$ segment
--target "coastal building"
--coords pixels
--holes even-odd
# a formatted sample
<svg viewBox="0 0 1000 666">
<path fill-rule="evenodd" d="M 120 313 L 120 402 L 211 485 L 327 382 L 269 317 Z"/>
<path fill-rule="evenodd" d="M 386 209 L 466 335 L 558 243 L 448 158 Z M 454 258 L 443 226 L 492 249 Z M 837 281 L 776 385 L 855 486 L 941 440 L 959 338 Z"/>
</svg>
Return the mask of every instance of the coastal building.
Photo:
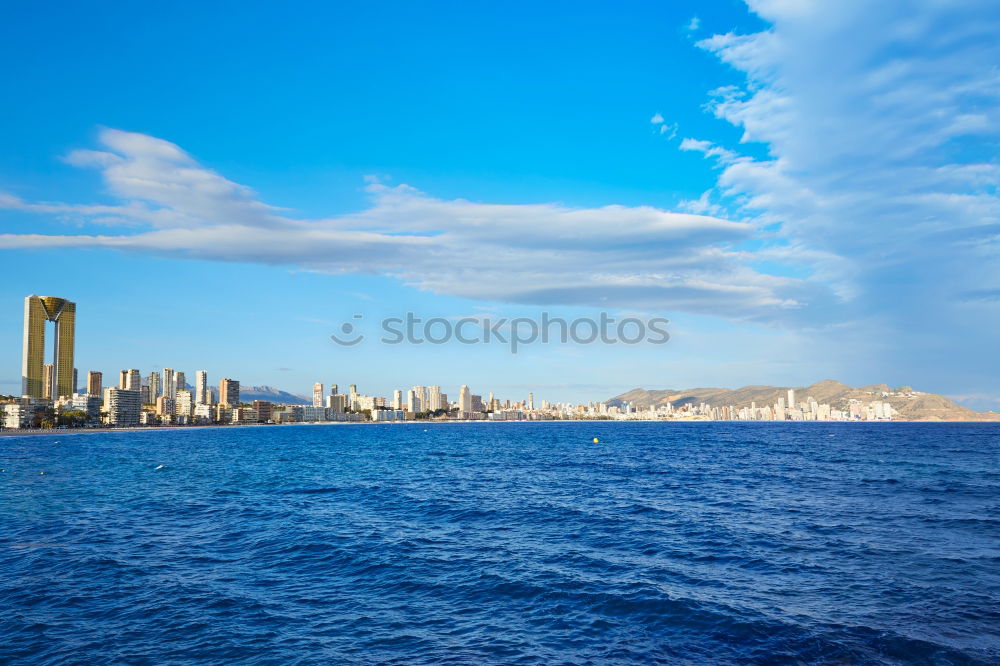
<svg viewBox="0 0 1000 666">
<path fill-rule="evenodd" d="M 139 392 L 126 390 L 116 387 L 108 387 L 104 393 L 104 410 L 107 415 L 108 424 L 114 426 L 134 426 L 139 424 L 139 420 L 142 409 Z"/>
<path fill-rule="evenodd" d="M 211 404 L 196 404 L 193 409 L 193 414 L 192 421 L 199 423 L 211 423 L 214 417 L 213 408 Z"/>
<path fill-rule="evenodd" d="M 322 407 L 324 402 L 324 387 L 322 383 L 318 382 L 314 384 L 312 394 L 312 403 L 314 407 Z"/>
<path fill-rule="evenodd" d="M 328 413 L 326 407 L 318 407 L 309 405 L 301 406 L 301 411 L 298 416 L 298 422 L 317 422 L 328 421 L 327 417 Z"/>
<path fill-rule="evenodd" d="M 157 398 L 155 403 L 156 407 L 155 411 L 158 416 L 171 415 L 175 414 L 176 406 L 176 400 L 165 395 Z"/>
<path fill-rule="evenodd" d="M 427 410 L 424 404 L 424 394 L 425 388 L 422 386 L 414 386 L 407 394 L 407 409 L 412 413 L 416 413 Z"/>
<path fill-rule="evenodd" d="M 194 401 L 192 391 L 185 389 L 177 391 L 177 396 L 175 400 L 175 407 L 174 414 L 188 418 L 192 415 Z"/>
<path fill-rule="evenodd" d="M 348 407 L 348 396 L 340 394 L 335 394 L 327 397 L 326 407 L 336 413 L 345 413 Z"/>
<path fill-rule="evenodd" d="M 82 393 L 74 393 L 72 397 L 72 409 L 76 411 L 80 411 L 87 414 L 88 420 L 93 421 L 97 421 L 100 415 L 102 400 L 101 396 L 97 394 Z"/>
<path fill-rule="evenodd" d="M 171 368 L 164 368 L 162 372 L 162 383 L 163 383 L 161 395 L 171 398 L 175 398 L 177 389 L 175 371 Z"/>
<path fill-rule="evenodd" d="M 102 373 L 98 371 L 90 371 L 88 374 L 86 393 L 93 396 L 102 396 Z"/>
<path fill-rule="evenodd" d="M 443 409 L 447 406 L 442 403 L 442 398 L 441 387 L 438 385 L 432 385 L 427 388 L 427 403 L 428 401 L 427 410 L 434 411 Z"/>
<path fill-rule="evenodd" d="M 458 404 L 460 416 L 467 417 L 472 411 L 472 396 L 468 386 L 463 384 L 460 388 Z"/>
<path fill-rule="evenodd" d="M 132 368 L 134 369 L 122 370 L 120 374 L 119 388 L 129 391 L 139 391 L 142 384 L 140 370 Z"/>
<path fill-rule="evenodd" d="M 211 395 L 208 389 L 207 371 L 203 370 L 196 371 L 195 394 L 195 403 L 200 405 L 203 404 L 209 404 L 211 401 Z"/>
<path fill-rule="evenodd" d="M 149 402 L 154 402 L 162 393 L 162 381 L 160 373 L 153 370 L 148 377 L 149 397 Z"/>
<path fill-rule="evenodd" d="M 25 298 L 24 317 L 24 333 L 22 355 L 22 381 L 21 394 L 35 398 L 45 398 L 45 377 L 44 379 L 46 322 L 54 322 L 54 346 L 52 378 L 50 394 L 56 397 L 72 395 L 76 390 L 73 385 L 75 325 L 76 304 L 66 299 L 31 295 Z"/>
<path fill-rule="evenodd" d="M 249 424 L 254 424 L 258 422 L 258 414 L 256 410 L 251 407 L 238 407 L 231 410 L 231 423 L 238 424 L 244 425 Z"/>
<path fill-rule="evenodd" d="M 260 400 L 253 400 L 252 405 L 253 409 L 256 410 L 259 422 L 268 422 L 272 420 L 272 415 L 273 407 L 272 402 Z"/>
<path fill-rule="evenodd" d="M 406 420 L 406 412 L 402 410 L 390 409 L 380 409 L 372 411 L 372 420 L 378 422 L 401 421 Z"/>
<path fill-rule="evenodd" d="M 238 381 L 227 378 L 220 379 L 219 396 L 219 404 L 231 407 L 236 407 L 240 405 L 240 386 Z"/>
</svg>

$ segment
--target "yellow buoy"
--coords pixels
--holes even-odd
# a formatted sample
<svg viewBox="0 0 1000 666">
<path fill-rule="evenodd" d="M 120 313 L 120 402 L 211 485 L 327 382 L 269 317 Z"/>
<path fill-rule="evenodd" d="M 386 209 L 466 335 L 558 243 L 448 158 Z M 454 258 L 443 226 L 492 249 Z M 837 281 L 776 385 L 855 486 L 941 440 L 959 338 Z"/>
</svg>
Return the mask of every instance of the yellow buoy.
<svg viewBox="0 0 1000 666">
<path fill-rule="evenodd" d="M 593 438 L 593 443 L 599 443 L 599 439 L 596 437 Z"/>
</svg>

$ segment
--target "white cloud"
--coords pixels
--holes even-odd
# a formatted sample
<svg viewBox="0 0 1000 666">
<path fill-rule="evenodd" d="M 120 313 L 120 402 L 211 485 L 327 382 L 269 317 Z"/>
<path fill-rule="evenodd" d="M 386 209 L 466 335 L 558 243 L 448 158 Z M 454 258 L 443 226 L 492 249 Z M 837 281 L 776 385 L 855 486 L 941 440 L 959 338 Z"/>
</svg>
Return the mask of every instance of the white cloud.
<svg viewBox="0 0 1000 666">
<path fill-rule="evenodd" d="M 651 123 L 656 124 L 663 124 L 665 121 L 663 116 L 659 113 L 655 113 L 653 117 L 650 120 Z"/>
<path fill-rule="evenodd" d="M 692 32 L 697 31 L 700 27 L 700 18 L 694 15 L 686 25 L 685 28 L 687 31 Z"/>
<path fill-rule="evenodd" d="M 827 280 L 848 303 L 851 318 L 894 336 L 886 361 L 906 368 L 921 365 L 931 372 L 934 354 L 950 354 L 950 372 L 983 373 L 983 358 L 995 358 L 993 332 L 1000 321 L 998 302 L 968 296 L 1000 289 L 1000 172 L 995 159 L 1000 137 L 1000 4 L 986 0 L 866 1 L 749 0 L 750 8 L 771 24 L 767 30 L 751 35 L 716 35 L 698 43 L 746 76 L 742 84 L 713 90 L 710 109 L 717 117 L 742 129 L 742 143 L 763 143 L 768 157 L 751 159 L 731 148 L 686 138 L 680 146 L 716 159 L 722 169 L 713 196 L 686 203 L 687 210 L 720 213 L 703 205 L 711 200 L 726 201 L 733 213 L 755 220 L 761 228 L 778 227 L 787 248 L 772 247 L 765 252 L 811 268 L 814 279 Z M 988 362 L 995 376 L 998 362 Z"/>
<path fill-rule="evenodd" d="M 501 205 L 433 198 L 407 185 L 389 187 L 376 178 L 369 179 L 370 207 L 361 212 L 322 220 L 302 220 L 258 200 L 252 191 L 203 166 L 174 144 L 149 136 L 108 129 L 99 134 L 105 151 L 75 151 L 66 159 L 72 164 L 99 169 L 108 189 L 122 203 L 98 206 L 56 203 L 28 203 L 7 195 L 0 202 L 5 207 L 122 227 L 115 235 L 89 233 L 72 235 L 0 234 L 0 248 L 59 247 L 102 247 L 213 260 L 281 264 L 334 273 L 361 272 L 393 276 L 419 288 L 473 299 L 535 304 L 636 307 L 771 319 L 826 297 L 822 289 L 800 280 L 762 275 L 747 266 L 751 258 L 732 247 L 754 235 L 753 225 L 701 214 L 619 206 L 580 209 L 554 204 Z"/>
</svg>

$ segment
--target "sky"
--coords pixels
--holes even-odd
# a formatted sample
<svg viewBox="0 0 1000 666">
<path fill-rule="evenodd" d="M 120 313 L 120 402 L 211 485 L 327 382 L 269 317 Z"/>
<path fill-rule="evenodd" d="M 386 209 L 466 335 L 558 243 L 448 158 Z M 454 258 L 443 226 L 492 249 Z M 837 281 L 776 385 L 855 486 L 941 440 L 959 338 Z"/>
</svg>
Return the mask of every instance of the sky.
<svg viewBox="0 0 1000 666">
<path fill-rule="evenodd" d="M 854 386 L 882 383 L 948 395 L 976 409 L 1000 408 L 1000 197 L 1000 4 L 986 0 L 896 1 L 722 0 L 711 2 L 172 3 L 168 5 L 25 3 L 7 9 L 0 35 L 5 74 L 0 111 L 0 356 L 0 393 L 19 392 L 23 298 L 35 292 L 77 302 L 76 367 L 116 376 L 121 368 L 207 370 L 212 382 L 223 376 L 303 394 L 318 380 L 378 395 L 419 384 L 440 386 L 453 398 L 461 384 L 505 398 L 580 402 L 605 399 L 627 390 L 768 384 L 793 386 L 834 378 Z M 513 319 L 667 318 L 668 341 L 521 344 L 383 343 L 380 321 L 408 314 L 450 322 Z M 333 341 L 347 323 L 363 341 L 350 347 Z"/>
</svg>

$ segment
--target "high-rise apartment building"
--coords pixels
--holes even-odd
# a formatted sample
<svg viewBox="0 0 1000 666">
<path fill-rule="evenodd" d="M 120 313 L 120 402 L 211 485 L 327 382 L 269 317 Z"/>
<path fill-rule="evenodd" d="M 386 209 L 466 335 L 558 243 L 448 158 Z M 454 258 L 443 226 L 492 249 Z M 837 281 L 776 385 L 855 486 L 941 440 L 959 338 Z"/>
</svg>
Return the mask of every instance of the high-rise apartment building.
<svg viewBox="0 0 1000 666">
<path fill-rule="evenodd" d="M 427 387 L 427 409 L 433 411 L 434 411 L 446 408 L 442 403 L 441 387 L 437 385 Z"/>
<path fill-rule="evenodd" d="M 162 416 L 175 414 L 176 407 L 175 400 L 166 396 L 159 396 L 156 401 L 156 414 Z"/>
<path fill-rule="evenodd" d="M 428 410 L 427 401 L 427 392 L 426 387 L 418 385 L 413 387 L 411 391 L 413 394 L 414 398 L 411 403 L 408 399 L 408 409 L 412 412 L 420 412 Z"/>
<path fill-rule="evenodd" d="M 322 383 L 318 382 L 314 384 L 312 394 L 312 403 L 314 407 L 323 407 L 324 397 L 324 387 Z"/>
<path fill-rule="evenodd" d="M 53 388 L 52 393 L 55 398 L 72 395 L 75 391 L 73 387 L 75 322 L 76 304 L 61 298 L 32 296 L 25 298 L 22 370 L 22 395 L 38 398 L 44 398 L 45 330 L 46 321 L 54 322 Z"/>
<path fill-rule="evenodd" d="M 163 383 L 161 395 L 171 398 L 175 398 L 177 389 L 175 371 L 171 368 L 164 368 L 162 382 Z"/>
<path fill-rule="evenodd" d="M 95 396 L 101 396 L 102 392 L 102 373 L 97 371 L 90 371 L 88 374 L 87 386 L 86 391 L 88 395 Z"/>
<path fill-rule="evenodd" d="M 114 387 L 108 387 L 104 393 L 104 411 L 107 412 L 108 424 L 115 426 L 134 426 L 139 424 L 141 408 L 140 396 L 137 391 L 129 391 Z"/>
<path fill-rule="evenodd" d="M 466 415 L 472 413 L 472 398 L 470 390 L 467 385 L 463 385 L 460 387 L 459 400 L 459 411 L 461 415 Z"/>
<path fill-rule="evenodd" d="M 223 378 L 220 382 L 219 397 L 219 404 L 224 405 L 229 408 L 239 407 L 240 403 L 240 388 L 239 381 L 227 378 Z"/>
<path fill-rule="evenodd" d="M 402 391 L 398 389 L 393 391 L 393 396 L 391 406 L 393 410 L 399 410 L 403 409 Z"/>
<path fill-rule="evenodd" d="M 196 404 L 209 404 L 211 401 L 211 397 L 208 388 L 207 371 L 203 370 L 196 371 L 195 396 L 195 400 Z"/>
<path fill-rule="evenodd" d="M 139 391 L 142 384 L 141 381 L 141 372 L 137 369 L 130 369 L 128 370 L 121 370 L 120 375 L 119 388 L 124 390 L 133 391 Z"/>
<path fill-rule="evenodd" d="M 177 390 L 177 397 L 175 400 L 175 408 L 174 413 L 179 416 L 185 416 L 190 417 L 193 412 L 193 400 L 192 391 L 186 390 Z"/>
<path fill-rule="evenodd" d="M 149 376 L 148 381 L 149 393 L 150 401 L 153 402 L 162 394 L 162 381 L 160 373 L 155 371 L 152 371 Z"/>
<path fill-rule="evenodd" d="M 186 381 L 185 373 L 180 371 L 175 371 L 175 382 L 174 380 L 175 388 L 175 393 L 174 397 L 176 398 L 176 392 L 181 390 L 185 390 L 187 386 Z"/>
<path fill-rule="evenodd" d="M 332 383 L 331 385 L 330 383 L 330 388 L 329 395 L 337 395 L 339 391 L 339 389 L 338 384 Z"/>
</svg>

